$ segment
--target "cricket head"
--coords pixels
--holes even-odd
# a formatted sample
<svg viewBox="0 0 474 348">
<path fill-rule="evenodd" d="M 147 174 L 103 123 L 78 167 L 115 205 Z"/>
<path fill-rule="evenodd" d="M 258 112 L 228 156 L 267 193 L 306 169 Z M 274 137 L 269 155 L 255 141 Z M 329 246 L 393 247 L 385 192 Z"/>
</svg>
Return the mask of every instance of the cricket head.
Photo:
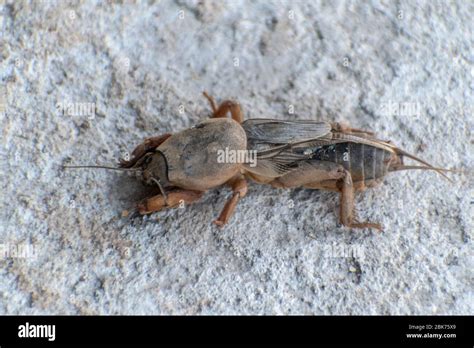
<svg viewBox="0 0 474 348">
<path fill-rule="evenodd" d="M 156 150 L 153 152 L 149 152 L 143 156 L 143 160 L 136 163 L 141 169 L 141 173 L 142 179 L 145 184 L 152 185 L 158 185 L 161 190 L 166 187 L 169 187 L 170 185 L 168 177 L 168 167 L 166 159 L 164 155 L 160 151 Z"/>
</svg>

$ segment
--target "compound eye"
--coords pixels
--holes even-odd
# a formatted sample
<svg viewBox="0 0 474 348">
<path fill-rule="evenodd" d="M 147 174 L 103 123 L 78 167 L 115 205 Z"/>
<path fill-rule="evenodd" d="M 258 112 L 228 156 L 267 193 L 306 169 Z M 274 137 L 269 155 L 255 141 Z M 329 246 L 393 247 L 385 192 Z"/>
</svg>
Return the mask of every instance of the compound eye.
<svg viewBox="0 0 474 348">
<path fill-rule="evenodd" d="M 145 168 L 151 163 L 152 159 L 152 153 L 147 153 L 144 158 L 143 160 L 143 164 L 142 167 Z"/>
<path fill-rule="evenodd" d="M 199 123 L 194 126 L 191 128 L 198 129 L 203 128 L 207 125 L 204 123 Z"/>
</svg>

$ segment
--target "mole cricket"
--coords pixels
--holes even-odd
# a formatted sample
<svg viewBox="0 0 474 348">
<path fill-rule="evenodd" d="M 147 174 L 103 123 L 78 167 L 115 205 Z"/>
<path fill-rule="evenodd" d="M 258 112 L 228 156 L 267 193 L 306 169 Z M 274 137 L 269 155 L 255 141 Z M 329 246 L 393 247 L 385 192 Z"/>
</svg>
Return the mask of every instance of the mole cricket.
<svg viewBox="0 0 474 348">
<path fill-rule="evenodd" d="M 225 204 L 220 214 L 214 223 L 219 226 L 226 225 L 239 202 L 247 193 L 247 180 L 280 188 L 293 188 L 300 187 L 338 192 L 340 196 L 339 219 L 342 224 L 350 228 L 372 228 L 382 231 L 380 223 L 358 220 L 355 213 L 354 194 L 379 184 L 388 172 L 414 169 L 433 170 L 446 177 L 444 172 L 453 170 L 436 167 L 386 141 L 376 138 L 373 132 L 352 128 L 346 124 L 311 121 L 287 121 L 272 119 L 244 119 L 240 104 L 227 99 L 217 106 L 213 98 L 204 92 L 212 110 L 212 117 L 190 128 L 173 134 L 168 133 L 148 138 L 134 149 L 129 160 L 120 159 L 119 167 L 93 166 L 63 166 L 67 168 L 102 168 L 137 172 L 145 184 L 158 186 L 160 194 L 148 198 L 137 204 L 137 212 L 143 215 L 197 201 L 208 190 L 223 185 L 229 186 L 232 190 L 232 196 Z M 423 165 L 404 165 L 405 156 Z M 244 156 L 227 156 L 227 160 L 222 160 L 223 152 L 230 154 L 247 154 Z M 231 118 L 226 118 L 230 112 Z"/>
</svg>

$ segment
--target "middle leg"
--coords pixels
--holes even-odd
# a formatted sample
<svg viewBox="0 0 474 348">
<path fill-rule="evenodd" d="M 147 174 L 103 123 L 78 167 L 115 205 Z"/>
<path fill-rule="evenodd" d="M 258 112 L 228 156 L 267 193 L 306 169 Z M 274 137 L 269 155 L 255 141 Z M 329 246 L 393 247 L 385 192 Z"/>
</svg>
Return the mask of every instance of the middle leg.
<svg viewBox="0 0 474 348">
<path fill-rule="evenodd" d="M 227 201 L 222 211 L 219 216 L 214 222 L 214 223 L 220 227 L 226 224 L 232 215 L 237 205 L 238 201 L 246 195 L 247 191 L 247 182 L 242 174 L 238 174 L 228 181 L 227 184 L 231 186 L 233 193 L 232 197 Z"/>
<path fill-rule="evenodd" d="M 226 116 L 229 111 L 232 118 L 239 123 L 243 123 L 243 114 L 241 109 L 240 104 L 230 100 L 225 100 L 217 107 L 213 97 L 208 94 L 207 92 L 203 92 L 203 94 L 208 100 L 211 106 L 213 113 L 212 118 L 217 118 Z"/>
</svg>

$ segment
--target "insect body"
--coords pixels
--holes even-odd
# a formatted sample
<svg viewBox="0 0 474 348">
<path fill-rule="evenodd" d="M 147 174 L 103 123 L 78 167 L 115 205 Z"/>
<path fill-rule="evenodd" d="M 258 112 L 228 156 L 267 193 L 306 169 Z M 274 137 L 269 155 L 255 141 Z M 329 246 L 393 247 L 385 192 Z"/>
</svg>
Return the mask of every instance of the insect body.
<svg viewBox="0 0 474 348">
<path fill-rule="evenodd" d="M 343 225 L 354 228 L 375 228 L 381 230 L 382 226 L 378 223 L 358 221 L 355 215 L 354 193 L 379 184 L 388 172 L 406 169 L 436 170 L 441 174 L 445 169 L 437 168 L 397 147 L 390 142 L 377 139 L 371 132 L 351 128 L 343 124 L 311 121 L 287 121 L 268 119 L 251 119 L 244 121 L 239 104 L 225 100 L 218 108 L 213 99 L 204 92 L 214 113 L 211 118 L 189 129 L 173 134 L 167 134 L 147 139 L 132 152 L 132 158 L 127 161 L 121 160 L 120 167 L 126 170 L 136 170 L 141 172 L 143 181 L 148 184 L 157 185 L 162 193 L 138 203 L 138 213 L 147 214 L 184 203 L 191 203 L 199 199 L 205 191 L 224 184 L 232 187 L 233 195 L 226 203 L 215 223 L 220 226 L 226 224 L 233 213 L 239 200 L 247 194 L 247 179 L 281 188 L 302 187 L 340 192 L 340 220 Z M 232 152 L 244 151 L 256 153 L 256 162 L 240 161 L 218 161 L 218 152 L 224 150 Z M 423 166 L 403 165 L 404 156 L 420 162 Z M 224 118 L 230 111 L 232 119 Z"/>
</svg>

